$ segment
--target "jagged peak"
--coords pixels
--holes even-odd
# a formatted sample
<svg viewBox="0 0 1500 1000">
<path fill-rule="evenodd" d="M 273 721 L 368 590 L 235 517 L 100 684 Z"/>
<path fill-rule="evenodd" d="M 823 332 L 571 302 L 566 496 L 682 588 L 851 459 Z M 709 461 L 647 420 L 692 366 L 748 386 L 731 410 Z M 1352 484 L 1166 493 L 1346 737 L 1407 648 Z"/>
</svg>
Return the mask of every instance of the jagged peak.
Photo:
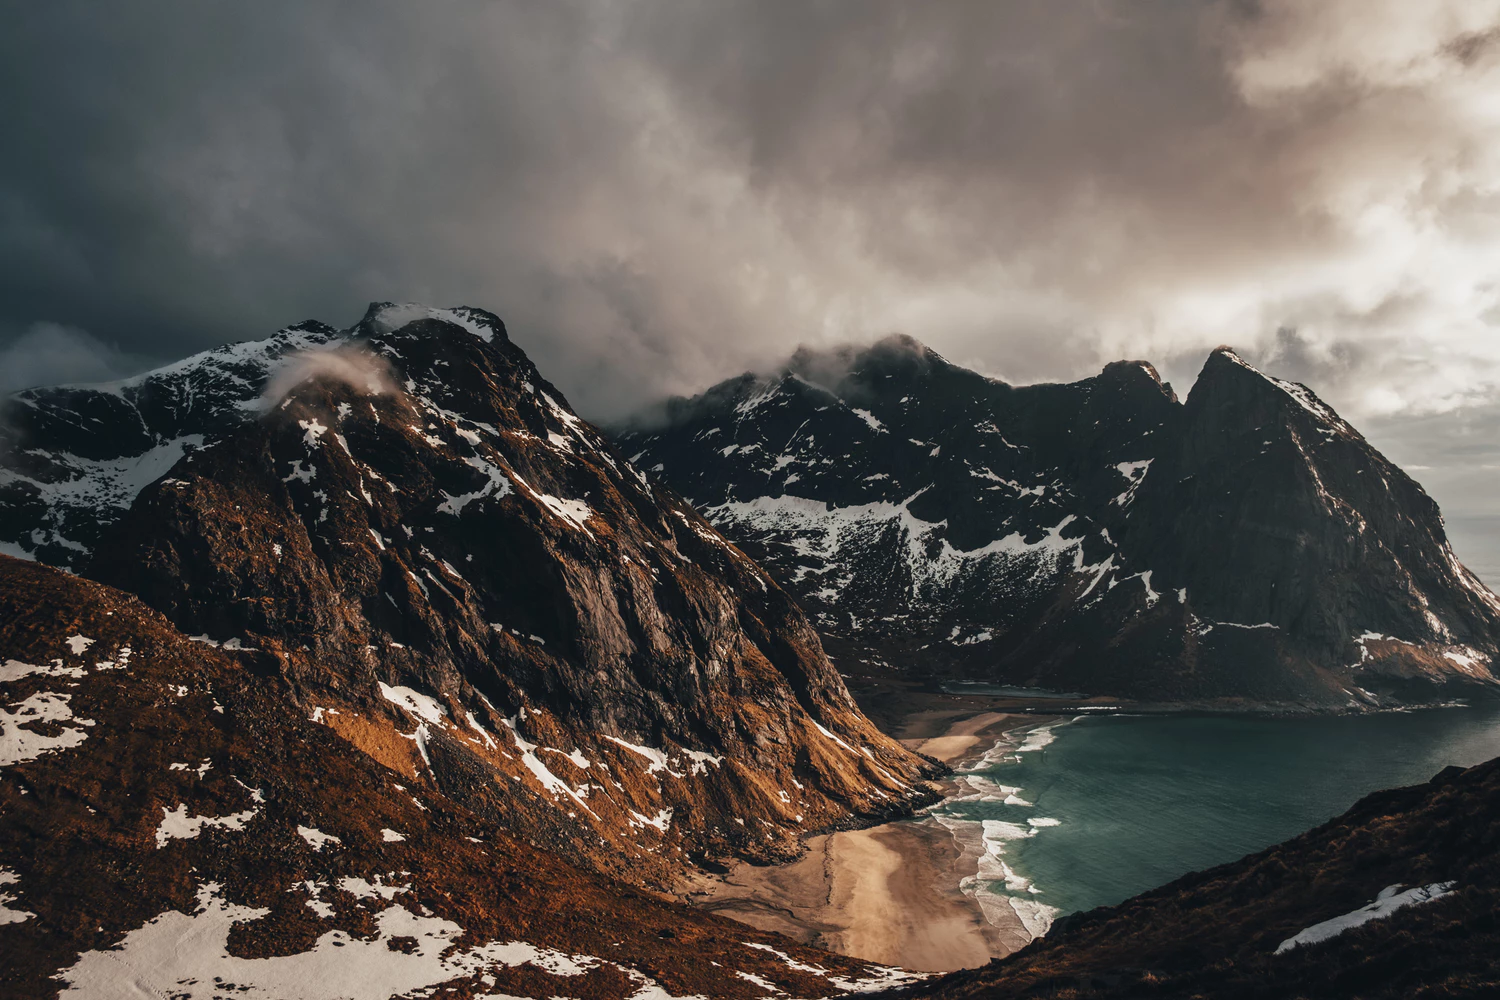
<svg viewBox="0 0 1500 1000">
<path fill-rule="evenodd" d="M 1244 359 L 1231 347 L 1222 344 L 1210 354 L 1190 395 L 1201 398 L 1214 387 L 1230 384 L 1230 380 L 1244 380 L 1242 384 L 1252 384 L 1262 386 L 1272 391 L 1276 397 L 1308 414 L 1321 424 L 1344 436 L 1358 436 L 1356 431 L 1311 389 L 1304 384 L 1279 378 L 1264 372 Z"/>
<path fill-rule="evenodd" d="M 1116 380 L 1128 384 L 1139 384 L 1144 388 L 1149 383 L 1153 388 L 1169 398 L 1173 402 L 1177 402 L 1177 396 L 1170 383 L 1164 382 L 1154 365 L 1144 360 L 1122 360 L 1108 363 L 1101 372 L 1101 377 Z"/>
<path fill-rule="evenodd" d="M 894 333 L 867 344 L 846 344 L 824 348 L 816 348 L 803 345 L 794 352 L 783 369 L 784 373 L 794 374 L 815 385 L 828 387 L 842 393 L 842 388 L 854 377 L 858 380 L 866 380 L 875 373 L 883 375 L 921 374 L 940 367 L 950 367 L 949 362 L 934 350 L 907 334 Z"/>
<path fill-rule="evenodd" d="M 1198 392 L 1200 386 L 1213 385 L 1222 381 L 1252 378 L 1254 382 L 1263 383 L 1268 386 L 1279 387 L 1281 381 L 1267 374 L 1248 361 L 1230 345 L 1220 345 L 1210 353 L 1201 370 L 1193 392 Z"/>
<path fill-rule="evenodd" d="M 940 354 L 916 338 L 904 333 L 892 333 L 868 343 L 851 342 L 825 347 L 815 347 L 805 344 L 798 347 L 787 364 L 790 368 L 800 362 L 832 359 L 857 361 L 879 355 L 908 355 L 916 359 L 943 360 Z"/>
<path fill-rule="evenodd" d="M 1213 368 L 1236 368 L 1244 370 L 1265 378 L 1265 373 L 1243 358 L 1237 350 L 1229 345 L 1219 345 L 1210 354 L 1205 363 L 1203 371 L 1206 372 Z"/>
<path fill-rule="evenodd" d="M 379 301 L 370 303 L 359 326 L 364 329 L 383 334 L 393 333 L 413 323 L 428 320 L 434 320 L 465 330 L 486 343 L 491 343 L 497 334 L 502 342 L 509 339 L 504 324 L 494 313 L 468 306 L 436 307 L 411 302 L 399 303 Z"/>
</svg>

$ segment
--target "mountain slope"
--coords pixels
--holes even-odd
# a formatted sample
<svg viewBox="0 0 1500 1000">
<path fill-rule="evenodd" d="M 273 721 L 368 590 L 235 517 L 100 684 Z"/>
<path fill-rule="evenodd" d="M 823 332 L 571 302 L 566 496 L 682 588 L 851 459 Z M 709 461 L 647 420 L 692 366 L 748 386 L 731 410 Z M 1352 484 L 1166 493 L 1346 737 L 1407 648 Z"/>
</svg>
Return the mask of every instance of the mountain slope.
<svg viewBox="0 0 1500 1000">
<path fill-rule="evenodd" d="M 996 997 L 1190 997 L 1241 998 L 1336 997 L 1393 998 L 1495 996 L 1500 989 L 1494 956 L 1500 940 L 1494 916 L 1500 901 L 1500 766 L 1499 759 L 1467 770 L 1449 767 L 1425 785 L 1373 793 L 1341 816 L 1295 839 L 1230 864 L 1188 876 L 1120 904 L 1060 919 L 1046 938 L 990 966 L 917 986 L 903 995 L 939 998 Z"/>
<path fill-rule="evenodd" d="M 796 996 L 821 996 L 890 982 L 900 974 L 822 953 L 613 884 L 504 832 L 496 824 L 373 760 L 303 714 L 285 682 L 256 672 L 244 656 L 190 641 L 134 597 L 46 567 L 0 556 L 0 956 L 0 993 L 7 997 L 269 997 L 278 1000 L 376 999 L 396 995 L 660 998 L 679 996 L 760 997 L 765 983 Z"/>
<path fill-rule="evenodd" d="M 228 649 L 288 683 L 303 712 L 421 787 L 434 788 L 527 839 L 638 884 L 667 885 L 690 859 L 726 855 L 768 859 L 796 852 L 801 834 L 903 813 L 932 795 L 923 778 L 938 769 L 881 734 L 859 713 L 798 607 L 755 566 L 670 491 L 652 487 L 571 410 L 488 313 L 377 304 L 359 325 L 265 370 L 270 392 L 234 404 L 243 417 L 224 430 L 203 429 L 204 443 L 137 495 L 127 515 L 100 529 L 86 574 L 139 595 L 186 633 Z M 242 347 L 240 353 L 269 356 L 273 349 Z M 264 389 L 247 377 L 241 396 Z"/>
<path fill-rule="evenodd" d="M 672 399 L 661 414 L 617 436 L 632 459 L 693 500 L 717 526 L 786 583 L 817 619 L 826 637 L 869 665 L 891 664 L 915 674 L 1168 701 L 1247 700 L 1263 704 L 1357 707 L 1493 690 L 1500 601 L 1453 558 L 1435 503 L 1305 387 L 1264 376 L 1225 348 L 1214 352 L 1185 404 L 1145 362 L 1119 362 L 1076 384 L 1014 387 L 957 367 L 913 340 L 897 337 L 863 350 L 799 352 L 779 374 L 731 379 L 692 399 Z"/>
</svg>

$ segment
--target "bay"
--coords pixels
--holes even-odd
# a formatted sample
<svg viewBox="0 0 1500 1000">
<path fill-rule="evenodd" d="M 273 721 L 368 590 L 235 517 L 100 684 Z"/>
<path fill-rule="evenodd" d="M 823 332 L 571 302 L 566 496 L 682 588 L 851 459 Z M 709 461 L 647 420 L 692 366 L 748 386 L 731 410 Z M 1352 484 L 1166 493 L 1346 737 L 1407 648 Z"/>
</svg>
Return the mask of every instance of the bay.
<svg viewBox="0 0 1500 1000">
<path fill-rule="evenodd" d="M 1372 790 L 1421 783 L 1449 764 L 1469 766 L 1500 755 L 1500 706 L 1347 716 L 1273 717 L 1212 715 L 1086 716 L 1063 721 L 998 748 L 966 776 L 975 794 L 957 797 L 935 810 L 946 826 L 991 854 L 990 873 L 1003 865 L 1012 877 L 986 879 L 984 895 L 1005 896 L 1061 914 L 1116 903 L 1192 871 L 1231 861 L 1303 832 L 1335 816 Z"/>
</svg>

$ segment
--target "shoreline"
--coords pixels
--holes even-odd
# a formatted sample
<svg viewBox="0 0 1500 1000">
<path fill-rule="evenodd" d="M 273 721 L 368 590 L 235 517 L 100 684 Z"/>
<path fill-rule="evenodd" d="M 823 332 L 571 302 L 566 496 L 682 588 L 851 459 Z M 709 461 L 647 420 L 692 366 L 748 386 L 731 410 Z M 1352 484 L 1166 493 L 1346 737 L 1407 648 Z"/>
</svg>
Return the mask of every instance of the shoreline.
<svg viewBox="0 0 1500 1000">
<path fill-rule="evenodd" d="M 862 829 L 814 836 L 804 841 L 806 853 L 796 861 L 770 867 L 733 861 L 726 876 L 696 875 L 677 894 L 693 906 L 851 957 L 919 971 L 944 972 L 977 967 L 1018 950 L 1033 939 L 1019 915 L 992 909 L 988 918 L 978 899 L 964 893 L 960 881 L 973 875 L 977 861 L 948 828 L 930 816 L 920 815 Z M 1048 724 L 1049 719 L 1035 714 L 999 711 L 968 698 L 955 698 L 956 705 L 920 708 L 903 718 L 895 735 L 910 748 L 956 768 L 982 758 L 1004 735 Z M 959 778 L 943 779 L 950 797 L 963 791 Z"/>
</svg>

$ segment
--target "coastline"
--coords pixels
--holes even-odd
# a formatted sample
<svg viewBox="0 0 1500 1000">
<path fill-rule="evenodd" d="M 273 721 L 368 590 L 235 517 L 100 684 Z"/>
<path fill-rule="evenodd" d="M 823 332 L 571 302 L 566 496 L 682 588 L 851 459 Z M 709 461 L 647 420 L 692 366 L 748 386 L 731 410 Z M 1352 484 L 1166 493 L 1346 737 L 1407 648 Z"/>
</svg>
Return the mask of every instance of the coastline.
<svg viewBox="0 0 1500 1000">
<path fill-rule="evenodd" d="M 678 894 L 685 902 L 750 925 L 857 958 L 919 971 L 943 972 L 978 967 L 1021 948 L 1033 939 L 1021 917 L 1005 908 L 983 907 L 959 885 L 973 875 L 978 860 L 936 818 L 921 815 L 868 828 L 809 837 L 803 857 L 782 866 L 756 866 L 736 861 L 725 876 L 695 875 Z M 980 758 L 1006 735 L 1048 724 L 1049 719 L 1034 714 L 997 711 L 974 698 L 956 698 L 947 706 L 920 708 L 904 718 L 896 734 L 910 748 L 956 768 Z M 963 792 L 962 779 L 948 778 L 949 796 Z"/>
</svg>

